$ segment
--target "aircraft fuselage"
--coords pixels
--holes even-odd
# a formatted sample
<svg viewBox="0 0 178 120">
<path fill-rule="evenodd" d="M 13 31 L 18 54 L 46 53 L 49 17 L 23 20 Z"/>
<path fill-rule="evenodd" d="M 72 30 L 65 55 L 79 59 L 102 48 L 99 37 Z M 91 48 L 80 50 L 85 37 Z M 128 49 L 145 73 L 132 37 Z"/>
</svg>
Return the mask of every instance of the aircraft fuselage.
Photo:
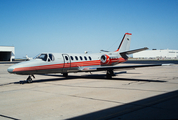
<svg viewBox="0 0 178 120">
<path fill-rule="evenodd" d="M 102 66 L 110 66 L 115 65 L 119 63 L 124 62 L 128 59 L 124 58 L 122 58 L 118 52 L 105 52 L 107 53 L 84 54 L 80 54 L 68 53 L 64 54 L 60 53 L 43 53 L 41 54 L 35 58 L 29 61 L 22 62 L 12 66 L 8 68 L 8 72 L 11 73 L 19 74 L 24 75 L 43 74 L 50 73 L 65 73 L 85 71 L 95 71 L 95 69 L 94 68 Z M 40 57 L 39 57 L 40 55 L 42 56 Z"/>
<path fill-rule="evenodd" d="M 159 65 L 145 65 L 125 66 L 114 66 L 114 65 L 127 61 L 128 57 L 127 55 L 142 51 L 148 49 L 147 47 L 142 48 L 133 50 L 130 50 L 131 33 L 125 33 L 121 42 L 117 50 L 113 52 L 105 51 L 101 53 L 89 54 L 85 54 L 65 53 L 43 53 L 39 55 L 33 59 L 29 61 L 22 62 L 14 65 L 8 68 L 7 71 L 10 73 L 24 75 L 29 75 L 28 79 L 27 77 L 27 82 L 32 82 L 32 77 L 35 78 L 34 75 L 37 74 L 59 73 L 62 73 L 64 77 L 68 77 L 68 73 L 75 72 L 87 72 L 102 71 L 106 71 L 106 77 L 108 78 L 112 78 L 112 76 L 115 76 L 113 70 L 120 69 L 120 70 L 133 68 L 144 67 L 157 66 L 161 66 Z"/>
</svg>

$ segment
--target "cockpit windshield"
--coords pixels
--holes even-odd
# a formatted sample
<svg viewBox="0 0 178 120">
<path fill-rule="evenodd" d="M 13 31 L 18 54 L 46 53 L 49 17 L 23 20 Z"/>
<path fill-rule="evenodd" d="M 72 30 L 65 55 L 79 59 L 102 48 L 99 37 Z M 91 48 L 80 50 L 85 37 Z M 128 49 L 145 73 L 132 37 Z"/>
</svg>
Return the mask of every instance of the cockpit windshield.
<svg viewBox="0 0 178 120">
<path fill-rule="evenodd" d="M 41 54 L 36 57 L 34 58 L 37 59 L 42 59 L 44 61 L 48 60 L 47 59 L 47 54 Z"/>
<path fill-rule="evenodd" d="M 51 62 L 49 61 L 54 61 L 55 58 L 54 58 L 53 54 L 49 53 L 51 54 L 47 54 L 44 53 L 40 54 L 33 58 L 36 59 L 43 59 L 41 60 L 46 61 Z"/>
</svg>

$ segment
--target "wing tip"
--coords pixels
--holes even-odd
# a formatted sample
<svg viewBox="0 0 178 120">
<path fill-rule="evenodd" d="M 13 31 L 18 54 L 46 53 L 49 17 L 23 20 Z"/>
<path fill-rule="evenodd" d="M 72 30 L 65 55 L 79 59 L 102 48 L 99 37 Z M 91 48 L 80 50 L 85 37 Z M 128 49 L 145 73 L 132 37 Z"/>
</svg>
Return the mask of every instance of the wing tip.
<svg viewBox="0 0 178 120">
<path fill-rule="evenodd" d="M 170 66 L 175 65 L 173 63 L 170 63 L 166 64 L 162 64 L 162 66 Z"/>
</svg>

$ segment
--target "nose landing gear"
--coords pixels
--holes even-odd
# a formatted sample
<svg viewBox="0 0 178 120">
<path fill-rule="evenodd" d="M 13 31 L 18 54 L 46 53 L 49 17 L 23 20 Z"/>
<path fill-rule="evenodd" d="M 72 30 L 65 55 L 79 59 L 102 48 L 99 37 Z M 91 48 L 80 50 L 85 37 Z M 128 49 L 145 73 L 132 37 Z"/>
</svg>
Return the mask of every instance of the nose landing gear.
<svg viewBox="0 0 178 120">
<path fill-rule="evenodd" d="M 32 83 L 32 77 L 35 78 L 35 76 L 33 75 L 29 75 L 26 81 L 28 82 L 26 83 Z"/>
</svg>

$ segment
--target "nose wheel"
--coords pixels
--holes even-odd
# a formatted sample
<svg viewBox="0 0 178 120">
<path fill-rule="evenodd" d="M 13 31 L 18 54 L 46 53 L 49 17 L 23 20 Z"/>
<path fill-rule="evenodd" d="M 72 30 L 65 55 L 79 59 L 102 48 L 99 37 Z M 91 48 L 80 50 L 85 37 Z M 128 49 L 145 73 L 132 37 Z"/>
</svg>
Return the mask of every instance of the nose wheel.
<svg viewBox="0 0 178 120">
<path fill-rule="evenodd" d="M 26 83 L 32 83 L 32 77 L 35 78 L 35 76 L 33 75 L 29 75 L 26 81 L 28 82 Z"/>
</svg>

